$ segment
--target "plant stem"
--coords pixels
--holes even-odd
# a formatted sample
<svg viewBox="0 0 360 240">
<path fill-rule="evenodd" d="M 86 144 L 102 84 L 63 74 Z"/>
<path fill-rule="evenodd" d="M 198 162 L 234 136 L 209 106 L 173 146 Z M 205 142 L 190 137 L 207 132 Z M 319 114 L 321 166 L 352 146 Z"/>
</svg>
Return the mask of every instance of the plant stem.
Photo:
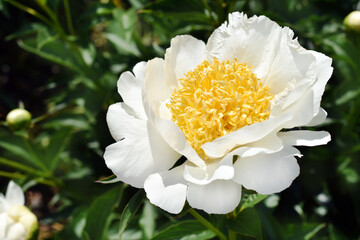
<svg viewBox="0 0 360 240">
<path fill-rule="evenodd" d="M 235 232 L 229 229 L 228 232 L 229 240 L 237 240 L 237 237 Z"/>
<path fill-rule="evenodd" d="M 41 176 L 42 174 L 42 172 L 32 168 L 16 162 L 11 160 L 0 157 L 0 163 L 16 169 L 20 170 L 36 175 Z"/>
<path fill-rule="evenodd" d="M 67 22 L 69 30 L 71 35 L 75 35 L 75 33 L 71 17 L 69 5 L 69 0 L 64 0 L 64 6 L 66 17 Z"/>
<path fill-rule="evenodd" d="M 220 240 L 227 240 L 226 236 L 218 229 L 214 226 L 208 221 L 198 213 L 192 208 L 190 208 L 189 211 L 195 218 L 205 226 L 212 231 L 218 236 Z"/>
<path fill-rule="evenodd" d="M 49 19 L 44 16 L 33 9 L 24 5 L 13 0 L 5 0 L 5 1 L 22 10 L 30 14 L 44 22 L 48 25 L 50 26 L 54 26 L 53 25 L 49 20 Z"/>
</svg>

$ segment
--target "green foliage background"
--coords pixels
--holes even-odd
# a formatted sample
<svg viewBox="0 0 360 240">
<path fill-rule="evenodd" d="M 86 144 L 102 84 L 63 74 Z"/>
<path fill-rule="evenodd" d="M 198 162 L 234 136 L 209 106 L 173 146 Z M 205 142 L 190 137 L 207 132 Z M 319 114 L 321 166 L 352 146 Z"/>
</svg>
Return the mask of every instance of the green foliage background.
<svg viewBox="0 0 360 240">
<path fill-rule="evenodd" d="M 163 56 L 172 37 L 181 34 L 189 34 L 205 41 L 214 29 L 225 21 L 229 12 L 242 11 L 249 15 L 266 15 L 283 26 L 288 26 L 293 29 L 301 44 L 306 48 L 322 52 L 333 58 L 334 73 L 327 86 L 321 105 L 328 111 L 328 121 L 318 128 L 331 132 L 332 141 L 326 146 L 300 150 L 305 155 L 299 162 L 302 172 L 290 188 L 278 194 L 280 200 L 275 207 L 269 207 L 263 197 L 247 192 L 243 193 L 242 210 L 238 217 L 227 220 L 227 216 L 200 214 L 216 227 L 222 230 L 226 227 L 239 235 L 237 239 L 360 239 L 360 141 L 359 137 L 360 91 L 360 35 L 345 30 L 342 22 L 346 15 L 360 6 L 360 2 L 353 0 L 264 0 L 260 1 L 250 0 L 237 1 L 233 0 L 155 0 L 103 1 L 87 0 L 78 1 L 60 0 L 0 0 L 0 176 L 0 186 L 3 193 L 10 178 L 15 179 L 27 191 L 27 204 L 38 215 L 41 227 L 39 239 L 216 239 L 215 234 L 185 211 L 178 216 L 173 216 L 151 205 L 144 197 L 144 192 L 120 183 L 103 185 L 94 181 L 111 175 L 102 158 L 105 147 L 114 142 L 109 133 L 105 119 L 107 108 L 112 103 L 122 101 L 116 90 L 116 82 L 121 72 L 131 69 L 137 62 Z M 7 113 L 21 104 L 33 115 L 30 128 L 18 131 L 11 131 L 5 121 Z"/>
</svg>

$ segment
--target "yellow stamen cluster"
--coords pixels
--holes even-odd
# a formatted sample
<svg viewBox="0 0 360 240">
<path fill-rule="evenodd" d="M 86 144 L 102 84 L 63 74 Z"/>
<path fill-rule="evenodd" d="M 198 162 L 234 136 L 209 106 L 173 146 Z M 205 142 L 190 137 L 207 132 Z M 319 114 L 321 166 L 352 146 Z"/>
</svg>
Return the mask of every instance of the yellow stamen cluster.
<svg viewBox="0 0 360 240">
<path fill-rule="evenodd" d="M 251 68 L 245 63 L 238 63 L 235 58 L 232 62 L 226 61 L 220 62 L 216 57 L 211 63 L 205 60 L 193 70 L 185 74 L 185 78 L 179 79 L 180 85 L 171 95 L 170 102 L 167 106 L 172 114 L 172 119 L 182 131 L 190 144 L 199 154 L 203 158 L 208 159 L 201 147 L 204 143 L 212 141 L 227 134 L 240 129 L 245 126 L 266 120 L 270 116 L 269 103 L 273 96 L 269 92 L 268 86 L 263 87 L 260 81 L 251 70 Z"/>
</svg>

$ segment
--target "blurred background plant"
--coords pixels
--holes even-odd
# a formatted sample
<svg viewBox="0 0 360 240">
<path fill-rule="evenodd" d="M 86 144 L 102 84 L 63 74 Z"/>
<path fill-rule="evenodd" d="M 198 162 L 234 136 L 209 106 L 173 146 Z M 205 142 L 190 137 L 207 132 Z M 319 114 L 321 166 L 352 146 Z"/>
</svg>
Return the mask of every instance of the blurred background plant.
<svg viewBox="0 0 360 240">
<path fill-rule="evenodd" d="M 343 21 L 348 14 L 360 7 L 360 2 L 353 0 L 264 0 L 260 1 L 250 0 L 237 1 L 233 0 L 184 0 L 180 1 L 166 0 L 99 0 L 70 1 L 66 0 L 0 0 L 0 103 L 0 186 L 3 191 L 11 178 L 26 189 L 27 205 L 38 215 L 40 226 L 39 239 L 211 239 L 216 235 L 186 213 L 174 217 L 156 208 L 143 198 L 145 193 L 121 183 L 103 185 L 94 181 L 112 175 L 106 167 L 102 157 L 105 147 L 113 142 L 108 130 L 105 118 L 108 105 L 121 100 L 116 91 L 116 82 L 121 72 L 131 69 L 137 62 L 162 57 L 172 37 L 181 34 L 189 34 L 206 41 L 213 30 L 226 20 L 227 14 L 234 11 L 243 11 L 250 16 L 254 14 L 267 16 L 280 24 L 292 28 L 303 47 L 325 53 L 333 58 L 334 73 L 327 86 L 322 104 L 329 114 L 327 122 L 318 128 L 330 131 L 333 140 L 326 146 L 301 150 L 305 156 L 300 161 L 301 173 L 290 188 L 261 202 L 265 197 L 244 194 L 242 205 L 243 215 L 251 216 L 251 225 L 247 223 L 240 217 L 230 223 L 225 221 L 225 216 L 210 216 L 200 213 L 219 229 L 226 225 L 247 239 L 360 239 L 360 138 L 360 33 Z M 6 118 L 8 113 L 15 108 L 20 108 L 17 116 Z"/>
</svg>

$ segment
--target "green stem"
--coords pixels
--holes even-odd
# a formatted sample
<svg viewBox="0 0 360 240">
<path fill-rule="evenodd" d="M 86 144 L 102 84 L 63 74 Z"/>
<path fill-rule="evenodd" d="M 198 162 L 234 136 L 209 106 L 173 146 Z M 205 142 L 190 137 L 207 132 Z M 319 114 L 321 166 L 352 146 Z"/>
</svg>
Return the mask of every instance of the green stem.
<svg viewBox="0 0 360 240">
<path fill-rule="evenodd" d="M 192 208 L 190 208 L 189 211 L 194 217 L 206 227 L 212 231 L 218 236 L 220 240 L 227 240 L 226 236 L 218 229 L 214 226 L 208 221 L 198 213 Z"/>
<path fill-rule="evenodd" d="M 48 7 L 47 6 L 46 4 L 43 4 L 43 2 L 39 0 L 36 0 L 36 1 L 38 4 L 47 14 L 53 21 L 55 23 L 58 25 L 59 25 L 59 21 L 55 13 Z"/>
<path fill-rule="evenodd" d="M 71 17 L 69 5 L 69 0 L 64 0 L 64 6 L 66 17 L 67 22 L 69 30 L 71 35 L 75 35 L 75 33 Z"/>
<path fill-rule="evenodd" d="M 36 175 L 41 176 L 42 174 L 42 172 L 24 165 L 11 160 L 0 157 L 0 163 L 4 165 L 6 165 L 13 168 L 20 170 Z"/>
<path fill-rule="evenodd" d="M 7 177 L 7 178 L 16 179 L 25 178 L 25 175 L 17 173 L 13 173 L 2 171 L 0 171 L 0 176 Z"/>
<path fill-rule="evenodd" d="M 237 240 L 237 237 L 235 232 L 231 230 L 228 230 L 229 240 Z"/>
<path fill-rule="evenodd" d="M 50 26 L 54 26 L 53 25 L 49 19 L 44 16 L 33 9 L 24 5 L 13 0 L 5 0 L 5 1 L 22 10 L 30 14 L 44 22 L 48 25 Z"/>
</svg>

